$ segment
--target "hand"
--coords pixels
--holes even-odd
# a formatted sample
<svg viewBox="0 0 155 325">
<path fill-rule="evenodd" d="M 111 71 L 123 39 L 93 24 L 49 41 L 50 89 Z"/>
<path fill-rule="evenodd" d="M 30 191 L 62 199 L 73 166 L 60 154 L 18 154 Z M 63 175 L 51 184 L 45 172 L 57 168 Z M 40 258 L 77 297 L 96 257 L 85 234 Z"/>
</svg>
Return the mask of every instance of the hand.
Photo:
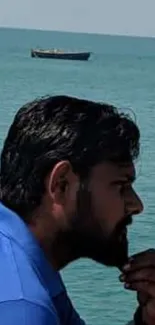
<svg viewBox="0 0 155 325">
<path fill-rule="evenodd" d="M 151 249 L 144 252 L 142 252 L 133 256 L 129 259 L 129 263 L 123 267 L 123 273 L 120 277 L 121 281 L 125 282 L 125 288 L 131 290 L 137 291 L 138 300 L 142 311 L 142 318 L 144 323 L 148 325 L 155 325 L 155 249 Z"/>
</svg>

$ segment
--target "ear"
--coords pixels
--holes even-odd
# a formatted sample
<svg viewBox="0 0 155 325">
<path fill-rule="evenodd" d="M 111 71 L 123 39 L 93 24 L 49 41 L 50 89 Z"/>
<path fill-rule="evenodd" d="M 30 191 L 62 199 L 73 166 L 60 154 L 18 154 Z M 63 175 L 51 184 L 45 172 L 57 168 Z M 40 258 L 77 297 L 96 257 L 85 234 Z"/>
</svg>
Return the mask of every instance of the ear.
<svg viewBox="0 0 155 325">
<path fill-rule="evenodd" d="M 55 165 L 53 169 L 46 179 L 46 189 L 53 202 L 62 204 L 69 195 L 73 189 L 77 184 L 78 177 L 75 174 L 72 169 L 72 167 L 69 161 L 61 161 Z"/>
</svg>

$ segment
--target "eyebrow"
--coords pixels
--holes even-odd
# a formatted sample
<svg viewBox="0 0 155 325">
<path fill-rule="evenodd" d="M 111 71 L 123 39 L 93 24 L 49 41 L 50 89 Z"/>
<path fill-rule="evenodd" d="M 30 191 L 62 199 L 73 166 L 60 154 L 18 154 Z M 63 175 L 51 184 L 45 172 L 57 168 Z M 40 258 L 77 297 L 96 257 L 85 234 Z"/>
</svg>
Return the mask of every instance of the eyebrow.
<svg viewBox="0 0 155 325">
<path fill-rule="evenodd" d="M 136 175 L 132 175 L 126 174 L 125 177 L 129 182 L 133 183 L 136 179 Z"/>
<path fill-rule="evenodd" d="M 111 182 L 112 184 L 127 183 L 128 183 L 128 182 L 132 184 L 136 180 L 136 176 L 127 174 L 126 175 L 118 176 L 116 179 Z"/>
</svg>

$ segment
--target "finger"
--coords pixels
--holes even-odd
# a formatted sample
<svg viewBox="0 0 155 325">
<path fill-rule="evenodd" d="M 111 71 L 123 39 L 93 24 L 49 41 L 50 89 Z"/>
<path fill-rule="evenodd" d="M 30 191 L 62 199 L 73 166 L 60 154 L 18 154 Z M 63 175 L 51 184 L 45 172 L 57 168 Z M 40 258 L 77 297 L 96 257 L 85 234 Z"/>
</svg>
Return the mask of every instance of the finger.
<svg viewBox="0 0 155 325">
<path fill-rule="evenodd" d="M 135 272 L 130 271 L 130 272 L 123 274 L 120 275 L 120 281 L 123 282 L 129 282 L 127 283 L 138 281 L 146 281 L 155 283 L 155 268 L 143 268 L 143 269 L 135 271 Z"/>
<path fill-rule="evenodd" d="M 151 300 L 144 306 L 142 311 L 143 319 L 146 324 L 153 325 L 155 324 L 155 300 L 153 300 L 155 299 Z"/>
<path fill-rule="evenodd" d="M 129 258 L 129 262 L 125 265 L 124 266 L 122 270 L 124 271 L 122 272 L 129 272 L 143 268 L 148 267 L 155 267 L 155 250 L 153 249 L 149 249 L 149 250 L 142 252 L 132 256 Z"/>
<path fill-rule="evenodd" d="M 131 255 L 132 256 L 128 259 L 132 258 L 130 259 L 134 258 L 132 259 L 136 258 L 140 258 L 144 256 L 142 255 L 148 254 L 146 255 L 150 254 L 149 255 L 155 254 L 155 249 L 154 248 L 150 248 L 150 249 L 145 250 L 135 254 Z"/>
<path fill-rule="evenodd" d="M 155 284 L 149 283 L 151 282 L 144 281 L 143 282 L 139 282 L 125 283 L 124 287 L 127 289 L 148 294 L 151 298 L 155 299 Z"/>
</svg>

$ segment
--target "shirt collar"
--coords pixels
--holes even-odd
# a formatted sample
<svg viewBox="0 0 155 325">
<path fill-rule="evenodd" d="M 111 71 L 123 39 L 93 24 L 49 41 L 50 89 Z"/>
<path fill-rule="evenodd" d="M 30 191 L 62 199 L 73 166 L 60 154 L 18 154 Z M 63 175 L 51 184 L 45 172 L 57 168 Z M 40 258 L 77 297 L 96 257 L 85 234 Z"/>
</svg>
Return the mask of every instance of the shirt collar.
<svg viewBox="0 0 155 325">
<path fill-rule="evenodd" d="M 65 290 L 65 288 L 60 275 L 58 271 L 57 273 L 48 262 L 44 254 L 37 241 L 29 229 L 21 218 L 15 213 L 9 209 L 5 207 L 1 202 L 0 205 L 0 232 L 6 236 L 10 238 L 20 246 L 23 247 L 22 248 L 37 268 L 51 296 L 54 297 L 58 295 Z"/>
</svg>

